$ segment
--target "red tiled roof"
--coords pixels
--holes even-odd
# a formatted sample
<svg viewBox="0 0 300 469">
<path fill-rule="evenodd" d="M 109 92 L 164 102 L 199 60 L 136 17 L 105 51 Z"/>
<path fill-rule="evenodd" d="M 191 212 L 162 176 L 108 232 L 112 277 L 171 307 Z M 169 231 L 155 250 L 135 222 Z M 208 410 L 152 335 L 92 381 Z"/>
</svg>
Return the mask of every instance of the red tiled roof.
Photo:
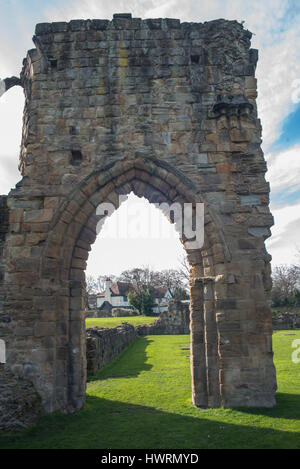
<svg viewBox="0 0 300 469">
<path fill-rule="evenodd" d="M 119 281 L 115 282 L 111 285 L 110 290 L 113 296 L 127 296 L 130 289 L 134 288 L 134 286 L 132 283 L 128 282 L 122 282 Z M 99 294 L 98 296 L 105 296 L 105 291 L 104 291 L 100 293 Z"/>
<path fill-rule="evenodd" d="M 122 282 L 118 281 L 114 283 L 113 283 L 111 287 L 111 291 L 113 295 L 120 296 L 127 296 L 129 290 L 134 288 L 134 285 L 128 282 Z"/>
</svg>

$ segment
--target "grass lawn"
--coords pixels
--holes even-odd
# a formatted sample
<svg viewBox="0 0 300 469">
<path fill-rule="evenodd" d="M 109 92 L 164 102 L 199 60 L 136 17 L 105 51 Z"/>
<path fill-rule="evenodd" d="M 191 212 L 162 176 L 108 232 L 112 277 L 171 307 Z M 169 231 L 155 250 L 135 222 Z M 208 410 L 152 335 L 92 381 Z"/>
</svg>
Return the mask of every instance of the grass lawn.
<svg viewBox="0 0 300 469">
<path fill-rule="evenodd" d="M 191 403 L 190 376 L 188 350 L 184 350 L 189 342 L 189 336 L 158 336 L 140 337 L 132 344 L 112 363 L 99 372 L 88 385 L 86 408 L 80 412 L 72 415 L 63 415 L 59 414 L 43 417 L 38 424 L 22 433 L 0 437 L 0 448 L 83 448 L 92 449 L 137 448 L 190 449 L 213 448 L 300 448 L 300 364 L 294 364 L 291 359 L 292 349 L 291 344 L 294 339 L 300 339 L 300 330 L 295 331 L 280 331 L 274 333 L 274 347 L 279 386 L 277 397 L 277 407 L 273 409 L 230 409 L 204 410 L 195 408 Z"/>
<path fill-rule="evenodd" d="M 126 322 L 135 326 L 139 325 L 150 324 L 154 322 L 158 319 L 158 316 L 130 316 L 126 317 L 122 317 L 104 318 L 86 318 L 86 327 L 91 327 L 95 326 L 112 328 L 117 326 L 121 324 L 122 322 Z"/>
</svg>

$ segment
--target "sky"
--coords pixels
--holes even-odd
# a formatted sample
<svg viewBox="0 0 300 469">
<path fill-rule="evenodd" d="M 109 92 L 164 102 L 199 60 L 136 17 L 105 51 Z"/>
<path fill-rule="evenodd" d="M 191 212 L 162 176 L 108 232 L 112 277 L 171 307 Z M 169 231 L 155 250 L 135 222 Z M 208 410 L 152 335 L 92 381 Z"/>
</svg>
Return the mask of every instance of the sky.
<svg viewBox="0 0 300 469">
<path fill-rule="evenodd" d="M 266 177 L 271 186 L 271 210 L 275 219 L 272 236 L 267 242 L 267 249 L 273 257 L 272 266 L 296 262 L 296 253 L 300 245 L 300 56 L 300 0 L 212 0 L 205 2 L 198 0 L 126 0 L 58 0 L 0 0 L 0 79 L 19 74 L 27 50 L 33 48 L 32 38 L 36 23 L 94 18 L 112 19 L 113 13 L 131 12 L 132 16 L 145 18 L 166 17 L 177 18 L 183 21 L 202 22 L 220 18 L 244 21 L 244 26 L 253 33 L 252 47 L 259 49 L 259 59 L 256 75 L 258 82 L 258 109 L 263 128 L 263 148 L 268 167 Z M 166 240 L 150 239 L 109 239 L 100 234 L 93 247 L 88 266 L 88 273 L 93 275 L 118 274 L 124 269 L 148 264 L 157 269 L 177 267 L 184 252 L 177 236 Z M 0 98 L 0 194 L 6 194 L 22 178 L 17 170 L 20 145 L 24 99 L 22 89 L 15 86 Z"/>
</svg>

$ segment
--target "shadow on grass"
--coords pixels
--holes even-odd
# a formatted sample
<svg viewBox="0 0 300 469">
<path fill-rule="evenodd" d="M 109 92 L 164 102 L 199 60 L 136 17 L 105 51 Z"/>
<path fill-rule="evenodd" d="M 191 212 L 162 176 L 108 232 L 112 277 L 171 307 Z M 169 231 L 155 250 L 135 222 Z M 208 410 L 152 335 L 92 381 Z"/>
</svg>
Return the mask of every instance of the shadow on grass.
<svg viewBox="0 0 300 469">
<path fill-rule="evenodd" d="M 271 418 L 277 418 L 291 420 L 300 420 L 300 394 L 296 394 L 282 393 L 278 392 L 276 395 L 277 406 L 271 409 L 261 408 L 242 408 L 236 409 L 241 412 L 253 415 L 262 416 L 262 415 Z M 300 441 L 299 442 L 299 448 L 300 446 Z M 300 434 L 298 438 L 300 439 Z"/>
<path fill-rule="evenodd" d="M 150 407 L 135 405 L 89 396 L 87 400 L 85 409 L 76 414 L 71 415 L 55 414 L 43 417 L 34 427 L 19 434 L 0 436 L 0 448 L 5 449 L 37 448 L 52 449 L 58 448 L 91 449 L 171 449 L 236 448 L 300 448 L 300 442 L 299 433 L 273 429 L 266 426 L 261 428 L 255 425 L 235 424 L 212 420 L 206 417 L 207 414 L 199 409 L 196 417 L 165 412 Z"/>
<path fill-rule="evenodd" d="M 88 376 L 88 382 L 112 378 L 131 377 L 137 377 L 142 371 L 149 371 L 152 367 L 151 363 L 147 363 L 147 347 L 153 340 L 147 337 L 139 337 L 127 347 L 109 364 L 100 369 L 95 375 Z M 132 347 L 134 347 L 134 355 L 132 352 Z"/>
</svg>

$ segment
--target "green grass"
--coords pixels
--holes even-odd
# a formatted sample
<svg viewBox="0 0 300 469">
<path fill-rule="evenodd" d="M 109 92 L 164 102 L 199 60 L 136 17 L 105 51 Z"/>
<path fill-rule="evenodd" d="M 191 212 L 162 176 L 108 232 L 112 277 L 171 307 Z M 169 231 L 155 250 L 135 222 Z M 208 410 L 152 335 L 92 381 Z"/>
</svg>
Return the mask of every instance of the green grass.
<svg viewBox="0 0 300 469">
<path fill-rule="evenodd" d="M 292 341 L 300 338 L 300 330 L 296 331 L 280 331 L 274 333 L 275 358 L 279 387 L 277 398 L 277 407 L 273 409 L 228 409 L 204 410 L 195 408 L 191 402 L 189 360 L 187 346 L 189 342 L 189 336 L 162 336 L 140 337 L 132 344 L 112 363 L 99 372 L 88 385 L 86 407 L 81 412 L 71 415 L 56 414 L 43 417 L 38 424 L 22 433 L 0 437 L 0 448 L 93 448 L 97 449 L 130 448 L 200 449 L 205 448 L 300 448 L 300 364 L 294 364 L 291 359 Z"/>
<path fill-rule="evenodd" d="M 95 326 L 112 328 L 117 326 L 121 324 L 122 322 L 126 322 L 135 326 L 139 325 L 150 324 L 154 322 L 158 319 L 158 316 L 130 316 L 126 317 L 122 317 L 104 318 L 86 318 L 86 327 L 91 327 Z"/>
</svg>

